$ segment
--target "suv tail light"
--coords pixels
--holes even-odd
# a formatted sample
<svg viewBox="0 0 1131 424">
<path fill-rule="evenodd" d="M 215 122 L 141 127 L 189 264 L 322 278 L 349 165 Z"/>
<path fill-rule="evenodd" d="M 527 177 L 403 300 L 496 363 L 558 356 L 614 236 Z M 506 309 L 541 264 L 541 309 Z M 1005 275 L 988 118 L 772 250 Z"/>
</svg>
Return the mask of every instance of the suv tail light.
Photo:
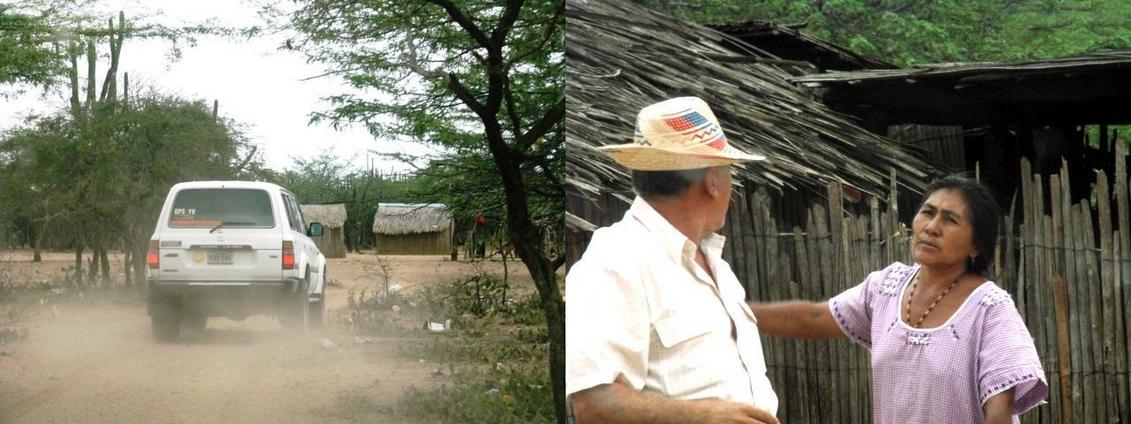
<svg viewBox="0 0 1131 424">
<path fill-rule="evenodd" d="M 149 245 L 147 257 L 147 264 L 150 269 L 155 269 L 159 268 L 160 261 L 159 256 L 159 240 L 150 240 Z"/>
<path fill-rule="evenodd" d="M 290 270 L 295 269 L 295 263 L 294 246 L 292 241 L 282 241 L 282 269 L 286 270 Z"/>
</svg>

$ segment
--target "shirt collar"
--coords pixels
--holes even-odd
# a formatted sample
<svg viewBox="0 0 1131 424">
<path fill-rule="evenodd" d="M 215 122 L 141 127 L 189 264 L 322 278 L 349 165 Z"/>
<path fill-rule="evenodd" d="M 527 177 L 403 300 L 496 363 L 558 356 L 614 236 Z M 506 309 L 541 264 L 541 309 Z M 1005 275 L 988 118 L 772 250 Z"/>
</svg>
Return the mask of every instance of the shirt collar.
<svg viewBox="0 0 1131 424">
<path fill-rule="evenodd" d="M 636 197 L 631 206 L 628 213 L 634 217 L 648 230 L 652 233 L 662 248 L 678 262 L 685 256 L 694 261 L 695 245 L 687 237 L 673 226 L 649 204 L 642 197 Z M 726 238 L 718 234 L 712 233 L 701 239 L 699 245 L 709 259 L 717 259 L 721 257 L 722 249 Z"/>
</svg>

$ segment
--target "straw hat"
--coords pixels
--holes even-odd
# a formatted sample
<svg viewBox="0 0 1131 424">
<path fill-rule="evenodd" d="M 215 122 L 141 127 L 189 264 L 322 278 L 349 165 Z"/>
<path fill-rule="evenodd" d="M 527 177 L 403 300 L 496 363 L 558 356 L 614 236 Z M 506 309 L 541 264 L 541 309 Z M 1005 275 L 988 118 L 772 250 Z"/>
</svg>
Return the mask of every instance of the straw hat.
<svg viewBox="0 0 1131 424">
<path fill-rule="evenodd" d="M 652 171 L 683 170 L 727 165 L 747 161 L 765 160 L 764 156 L 744 153 L 729 145 L 717 119 L 704 101 L 696 97 L 679 97 L 654 104 L 642 109 L 638 115 L 633 143 L 598 147 L 598 149 L 625 167 L 635 170 Z"/>
</svg>

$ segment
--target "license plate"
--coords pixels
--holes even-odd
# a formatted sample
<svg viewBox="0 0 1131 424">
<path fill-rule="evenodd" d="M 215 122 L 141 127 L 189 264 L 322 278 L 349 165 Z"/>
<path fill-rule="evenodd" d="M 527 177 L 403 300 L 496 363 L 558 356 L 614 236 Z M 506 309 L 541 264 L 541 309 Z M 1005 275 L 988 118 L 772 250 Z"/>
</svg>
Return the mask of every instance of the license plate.
<svg viewBox="0 0 1131 424">
<path fill-rule="evenodd" d="M 229 265 L 233 263 L 232 257 L 232 252 L 228 250 L 212 250 L 207 252 L 207 263 L 211 265 Z"/>
</svg>

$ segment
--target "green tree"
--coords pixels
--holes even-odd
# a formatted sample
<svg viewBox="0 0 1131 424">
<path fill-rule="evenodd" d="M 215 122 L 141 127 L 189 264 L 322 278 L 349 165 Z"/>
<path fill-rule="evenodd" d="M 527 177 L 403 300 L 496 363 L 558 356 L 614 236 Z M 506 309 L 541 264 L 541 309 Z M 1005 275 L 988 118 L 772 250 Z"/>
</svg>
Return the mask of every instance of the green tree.
<svg viewBox="0 0 1131 424">
<path fill-rule="evenodd" d="M 215 119 L 208 105 L 150 93 L 118 107 L 113 115 L 94 124 L 78 124 L 70 109 L 34 121 L 27 126 L 9 131 L 0 141 L 0 203 L 16 206 L 8 212 L 36 225 L 38 234 L 51 222 L 62 223 L 64 228 L 74 229 L 75 242 L 100 237 L 103 245 L 125 245 L 130 256 L 134 281 L 143 281 L 145 272 L 144 258 L 161 203 L 171 185 L 184 180 L 235 178 L 260 166 L 258 158 L 248 156 L 252 152 L 235 122 Z"/>
<path fill-rule="evenodd" d="M 107 173 L 108 192 L 101 204 L 112 217 L 113 228 L 123 235 L 125 243 L 130 248 L 135 279 L 139 282 L 144 281 L 145 267 L 144 259 L 149 239 L 157 220 L 157 214 L 168 190 L 173 184 L 183 181 L 221 179 L 240 179 L 262 171 L 262 162 L 242 132 L 240 124 L 232 120 L 218 118 L 207 103 L 154 94 L 132 101 L 116 115 L 112 121 L 107 166 L 100 169 Z"/>
<path fill-rule="evenodd" d="M 65 71 L 63 57 L 55 47 L 56 37 L 45 16 L 17 12 L 10 4 L 0 4 L 0 84 L 20 83 L 41 86 L 47 86 L 59 76 L 63 75 Z"/>
<path fill-rule="evenodd" d="M 561 292 L 554 272 L 564 261 L 544 254 L 542 230 L 537 221 L 542 205 L 555 205 L 546 197 L 561 198 L 564 97 L 564 4 L 559 0 L 411 0 L 381 0 L 361 3 L 347 0 L 313 0 L 301 3 L 290 22 L 302 37 L 289 45 L 305 51 L 313 61 L 324 63 L 358 90 L 332 98 L 335 108 L 314 117 L 336 123 L 364 123 L 377 138 L 407 138 L 440 147 L 448 158 L 478 157 L 474 173 L 482 177 L 471 188 L 481 191 L 501 186 L 500 216 L 505 216 L 507 235 L 536 284 L 550 337 L 550 372 L 556 400 L 555 411 L 559 420 L 565 420 L 564 375 L 564 314 Z M 553 226 L 559 226 L 562 213 L 558 208 Z"/>
<path fill-rule="evenodd" d="M 702 23 L 718 23 L 760 19 L 782 24 L 805 23 L 804 32 L 844 46 L 859 53 L 904 66 L 926 63 L 966 61 L 1007 61 L 1050 58 L 1107 49 L 1131 48 L 1131 4 L 1121 0 L 1027 1 L 1001 0 L 972 1 L 956 0 L 925 1 L 921 0 L 840 0 L 834 1 L 760 0 L 633 0 L 676 17 Z"/>
</svg>

